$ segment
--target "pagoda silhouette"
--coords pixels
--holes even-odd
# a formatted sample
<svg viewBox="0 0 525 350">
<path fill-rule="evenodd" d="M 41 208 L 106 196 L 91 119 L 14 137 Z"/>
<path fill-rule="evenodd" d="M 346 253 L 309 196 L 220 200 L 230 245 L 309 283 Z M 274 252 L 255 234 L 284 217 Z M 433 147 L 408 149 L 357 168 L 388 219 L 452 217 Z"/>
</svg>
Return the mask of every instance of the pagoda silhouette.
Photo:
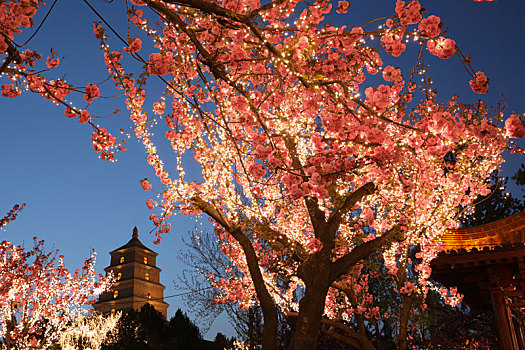
<svg viewBox="0 0 525 350">
<path fill-rule="evenodd" d="M 127 312 L 133 310 L 139 310 L 144 304 L 149 303 L 166 317 L 169 304 L 163 300 L 164 287 L 160 282 L 159 278 L 161 269 L 156 266 L 156 258 L 158 254 L 142 244 L 138 238 L 138 229 L 135 227 L 132 232 L 132 238 L 123 246 L 110 252 L 111 258 L 110 266 L 105 268 L 106 275 L 113 274 L 115 281 L 110 291 L 101 294 L 98 301 L 93 306 L 96 311 L 102 313 L 114 313 L 117 311 Z"/>
</svg>

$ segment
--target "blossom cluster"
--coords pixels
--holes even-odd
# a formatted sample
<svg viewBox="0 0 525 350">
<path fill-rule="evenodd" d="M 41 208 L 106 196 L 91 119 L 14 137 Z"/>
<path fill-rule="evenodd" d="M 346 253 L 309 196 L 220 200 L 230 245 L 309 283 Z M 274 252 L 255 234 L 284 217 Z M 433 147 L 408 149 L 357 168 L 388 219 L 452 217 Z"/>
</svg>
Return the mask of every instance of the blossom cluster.
<svg viewBox="0 0 525 350">
<path fill-rule="evenodd" d="M 27 204 L 23 203 L 21 204 L 17 204 L 13 206 L 11 210 L 2 218 L 0 220 L 0 228 L 2 228 L 6 226 L 11 222 L 15 220 L 20 212 L 25 206 Z"/>
<path fill-rule="evenodd" d="M 27 251 L 22 248 L 7 241 L 0 241 L 0 335 L 4 340 L 8 339 L 14 348 L 27 348 L 28 344 L 34 347 L 46 348 L 56 341 L 63 330 L 67 327 L 68 323 L 82 313 L 82 307 L 95 301 L 94 298 L 109 287 L 110 280 L 98 275 L 94 270 L 94 255 L 86 261 L 82 271 L 77 270 L 72 274 L 65 268 L 62 256 L 55 256 L 59 252 L 47 253 L 43 250 L 43 242 L 35 238 L 33 249 Z"/>
</svg>

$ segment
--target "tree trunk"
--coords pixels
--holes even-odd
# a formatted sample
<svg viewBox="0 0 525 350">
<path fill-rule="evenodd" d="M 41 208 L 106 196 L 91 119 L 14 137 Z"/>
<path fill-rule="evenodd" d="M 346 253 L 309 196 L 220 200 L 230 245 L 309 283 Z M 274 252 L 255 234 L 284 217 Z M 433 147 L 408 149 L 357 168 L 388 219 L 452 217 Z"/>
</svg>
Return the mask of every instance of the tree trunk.
<svg viewBox="0 0 525 350">
<path fill-rule="evenodd" d="M 413 293 L 412 295 L 404 297 L 402 306 L 400 310 L 399 322 L 398 343 L 397 350 L 407 350 L 408 346 L 408 322 L 411 309 L 414 297 Z"/>
<path fill-rule="evenodd" d="M 265 284 L 259 265 L 259 261 L 252 243 L 246 234 L 238 227 L 231 222 L 211 203 L 206 202 L 196 196 L 190 202 L 206 213 L 231 234 L 234 238 L 241 246 L 245 256 L 251 278 L 253 282 L 258 299 L 262 310 L 264 322 L 262 336 L 262 350 L 272 350 L 277 349 L 277 345 L 278 341 L 277 337 L 278 323 L 277 308 L 272 297 Z"/>
<path fill-rule="evenodd" d="M 306 284 L 305 294 L 299 303 L 299 313 L 293 336 L 291 342 L 288 347 L 289 350 L 315 350 L 317 347 L 317 342 L 322 315 L 324 311 L 326 296 L 331 282 L 329 278 L 330 274 L 330 263 L 329 252 L 322 252 L 310 256 L 306 262 L 300 267 L 300 276 Z"/>
<path fill-rule="evenodd" d="M 277 336 L 278 324 L 277 309 L 273 299 L 265 286 L 264 282 L 258 263 L 257 257 L 255 251 L 248 238 L 240 232 L 237 232 L 233 235 L 241 245 L 245 254 L 251 278 L 254 284 L 258 299 L 262 310 L 264 322 L 263 324 L 262 341 L 262 349 L 267 350 L 277 349 L 277 345 L 278 341 Z"/>
</svg>

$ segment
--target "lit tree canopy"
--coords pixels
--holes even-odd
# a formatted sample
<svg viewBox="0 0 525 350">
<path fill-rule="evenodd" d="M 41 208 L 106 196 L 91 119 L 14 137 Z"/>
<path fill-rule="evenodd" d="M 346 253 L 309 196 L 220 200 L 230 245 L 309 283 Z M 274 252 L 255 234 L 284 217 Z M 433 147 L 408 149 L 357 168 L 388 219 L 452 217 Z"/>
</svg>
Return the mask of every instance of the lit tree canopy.
<svg viewBox="0 0 525 350">
<path fill-rule="evenodd" d="M 55 257 L 57 252 L 47 254 L 43 249 L 43 241 L 38 241 L 35 237 L 33 249 L 26 251 L 20 246 L 15 245 L 7 241 L 0 242 L 0 335 L 3 339 L 3 346 L 7 349 L 27 349 L 32 348 L 45 349 L 55 342 L 71 321 L 81 314 L 82 308 L 94 301 L 97 295 L 107 289 L 109 280 L 97 275 L 94 269 L 94 257 L 87 259 L 81 273 L 78 269 L 72 275 L 64 266 L 62 256 Z"/>
<path fill-rule="evenodd" d="M 103 315 L 99 314 L 92 315 L 87 317 L 79 314 L 59 335 L 58 343 L 63 350 L 73 350 L 84 349 L 97 350 L 101 349 L 102 345 L 114 337 L 117 331 L 117 325 L 121 315 L 119 311 L 119 313 Z"/>
<path fill-rule="evenodd" d="M 200 0 L 131 0 L 128 16 L 131 29 L 123 48 L 108 39 L 106 24 L 94 24 L 94 33 L 100 44 L 108 72 L 119 91 L 123 92 L 136 138 L 146 147 L 147 157 L 162 187 L 159 197 L 148 200 L 146 205 L 161 212 L 150 216 L 157 228 L 158 239 L 170 230 L 169 219 L 173 212 L 210 216 L 224 252 L 235 265 L 228 278 L 218 279 L 210 275 L 211 283 L 223 290 L 217 302 L 235 302 L 243 309 L 259 303 L 264 315 L 263 348 L 274 348 L 277 341 L 277 308 L 299 315 L 290 349 L 314 349 L 320 323 L 329 318 L 343 323 L 381 317 L 367 286 L 360 261 L 381 250 L 386 268 L 398 279 L 400 295 L 427 294 L 430 261 L 439 251 L 439 237 L 446 229 L 456 227 L 457 207 L 469 205 L 478 195 L 488 194 L 486 179 L 501 162 L 501 153 L 509 147 L 509 139 L 525 136 L 521 116 L 513 114 L 504 121 L 501 112 L 490 113 L 485 104 L 465 105 L 456 98 L 440 103 L 424 69 L 423 58 L 430 54 L 446 60 L 456 55 L 473 79 L 469 83 L 475 93 L 486 93 L 489 82 L 484 73 L 474 71 L 453 40 L 442 35 L 440 17 L 424 15 L 419 1 L 397 1 L 391 16 L 370 21 L 365 26 L 332 26 L 324 18 L 334 12 L 346 13 L 349 3 L 283 1 L 229 0 L 216 2 Z M 2 96 L 15 97 L 25 88 L 65 107 L 65 117 L 74 118 L 93 127 L 93 148 L 105 159 L 113 159 L 115 149 L 122 146 L 107 130 L 96 125 L 87 108 L 79 108 L 65 101 L 71 91 L 81 91 L 88 106 L 102 94 L 93 82 L 79 89 L 62 80 L 48 80 L 38 67 L 40 55 L 30 51 L 18 52 L 9 41 L 20 28 L 31 26 L 31 18 L 41 1 L 4 1 L 1 6 L 4 25 L 3 64 L 0 69 L 14 82 L 2 85 Z M 409 71 L 384 63 L 405 53 L 407 41 L 419 48 L 415 66 Z M 163 162 L 159 147 L 168 142 L 172 149 L 176 166 Z M 124 54 L 145 64 L 139 75 L 125 65 Z M 147 88 L 148 80 L 160 78 L 166 86 L 163 92 Z M 53 54 L 45 60 L 49 71 L 60 63 Z M 148 114 L 144 105 L 146 98 L 153 100 L 154 114 Z M 408 259 L 409 247 L 420 247 L 415 260 Z M 363 349 L 372 345 L 361 333 L 358 340 Z M 145 191 L 153 188 L 146 178 L 140 182 Z M 145 39 L 152 41 L 152 48 L 142 48 Z M 381 37 L 379 46 L 370 41 L 372 36 Z M 145 13 L 148 8 L 156 14 L 157 26 L 153 17 Z M 452 305 L 458 299 L 448 296 Z"/>
</svg>

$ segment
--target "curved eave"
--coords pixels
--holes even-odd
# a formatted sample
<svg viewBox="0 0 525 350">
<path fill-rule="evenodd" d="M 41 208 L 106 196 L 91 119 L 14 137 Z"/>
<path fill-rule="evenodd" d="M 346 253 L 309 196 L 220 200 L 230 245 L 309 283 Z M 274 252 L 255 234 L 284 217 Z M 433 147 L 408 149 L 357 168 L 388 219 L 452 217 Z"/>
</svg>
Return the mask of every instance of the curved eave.
<svg viewBox="0 0 525 350">
<path fill-rule="evenodd" d="M 142 302 L 152 302 L 169 306 L 170 304 L 164 301 L 157 298 L 151 298 L 135 296 L 130 296 L 128 297 L 113 299 L 105 301 L 98 301 L 92 304 L 93 306 L 96 305 L 98 306 L 103 304 L 110 305 L 127 304 L 131 302 L 137 301 Z"/>
<path fill-rule="evenodd" d="M 139 266 L 145 267 L 148 269 L 158 270 L 160 274 L 160 272 L 163 270 L 156 266 L 145 264 L 135 261 L 129 261 L 131 262 L 126 262 L 121 264 L 113 265 L 111 265 L 105 268 L 104 271 L 107 272 L 108 272 L 113 269 L 120 269 L 129 265 L 133 265 L 137 264 Z"/>
<path fill-rule="evenodd" d="M 136 283 L 139 283 L 143 285 L 150 285 L 158 287 L 161 287 L 163 291 L 166 287 L 162 284 L 160 282 L 156 282 L 149 280 L 136 278 L 134 279 L 128 279 L 115 281 L 112 285 L 112 290 L 116 289 L 116 288 L 128 286 L 132 286 Z"/>
<path fill-rule="evenodd" d="M 147 252 L 154 256 L 156 256 L 159 254 L 146 247 L 142 248 L 142 247 L 135 246 L 125 247 L 127 246 L 123 246 L 110 252 L 111 255 L 117 253 L 121 253 L 131 249 L 139 249 Z"/>
<path fill-rule="evenodd" d="M 525 210 L 508 217 L 483 225 L 473 227 L 450 230 L 441 237 L 441 241 L 445 244 L 444 252 L 468 250 L 469 251 L 474 249 L 479 250 L 492 250 L 498 247 L 503 247 L 518 244 L 525 242 Z"/>
</svg>

